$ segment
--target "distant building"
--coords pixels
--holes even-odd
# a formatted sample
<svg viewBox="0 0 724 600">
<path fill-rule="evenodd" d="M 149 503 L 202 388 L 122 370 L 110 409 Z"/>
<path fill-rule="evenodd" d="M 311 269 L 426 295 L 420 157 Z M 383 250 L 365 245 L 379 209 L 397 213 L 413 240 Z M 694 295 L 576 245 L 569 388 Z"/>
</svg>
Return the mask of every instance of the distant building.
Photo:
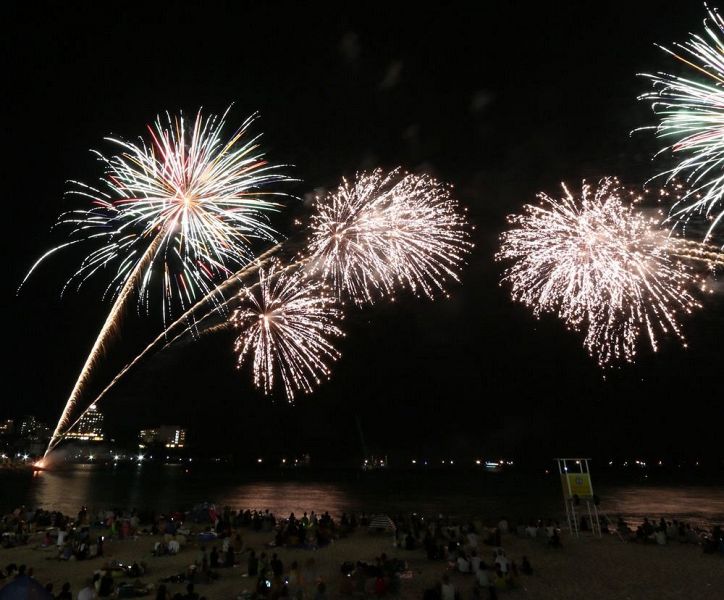
<svg viewBox="0 0 724 600">
<path fill-rule="evenodd" d="M 176 425 L 162 425 L 159 429 L 159 437 L 161 442 L 168 448 L 183 448 L 185 444 L 186 430 Z"/>
<path fill-rule="evenodd" d="M 158 442 L 159 434 L 159 428 L 148 428 L 140 430 L 139 435 L 139 447 L 144 447 L 152 445 Z"/>
<path fill-rule="evenodd" d="M 7 419 L 0 422 L 0 436 L 8 436 L 13 434 L 15 430 L 14 423 L 14 419 Z"/>
<path fill-rule="evenodd" d="M 32 439 L 37 437 L 38 433 L 38 421 L 35 416 L 27 415 L 22 418 L 20 422 L 19 433 L 20 437 L 26 439 Z"/>
<path fill-rule="evenodd" d="M 162 445 L 168 448 L 184 448 L 186 441 L 186 430 L 176 425 L 162 425 L 157 428 L 148 428 L 140 430 L 139 435 L 139 447 L 145 447 L 153 445 Z"/>
<path fill-rule="evenodd" d="M 38 422 L 36 430 L 37 438 L 43 440 L 50 439 L 52 433 L 51 426 L 46 423 Z"/>
<path fill-rule="evenodd" d="M 65 438 L 84 441 L 92 441 L 97 442 L 105 440 L 103 429 L 103 415 L 94 404 L 89 407 L 87 412 L 81 417 L 75 430 L 65 434 Z"/>
</svg>

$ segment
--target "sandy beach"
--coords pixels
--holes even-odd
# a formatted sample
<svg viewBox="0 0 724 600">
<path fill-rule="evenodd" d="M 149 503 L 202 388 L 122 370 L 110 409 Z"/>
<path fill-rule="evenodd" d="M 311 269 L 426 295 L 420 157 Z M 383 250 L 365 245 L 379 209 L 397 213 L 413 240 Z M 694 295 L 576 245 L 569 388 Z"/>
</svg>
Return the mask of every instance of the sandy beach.
<svg viewBox="0 0 724 600">
<path fill-rule="evenodd" d="M 586 537 L 575 540 L 564 536 L 562 549 L 549 548 L 536 541 L 507 534 L 502 541 L 508 556 L 519 563 L 523 555 L 527 555 L 535 571 L 532 576 L 519 575 L 517 589 L 500 592 L 501 597 L 527 597 L 539 599 L 575 599 L 714 598 L 724 587 L 724 564 L 720 555 L 704 555 L 700 548 L 688 544 L 670 543 L 665 545 L 626 543 L 611 534 L 601 539 Z M 360 530 L 319 550 L 307 550 L 268 547 L 273 534 L 243 529 L 244 547 L 278 554 L 287 569 L 294 559 L 301 564 L 313 555 L 318 573 L 327 584 L 328 598 L 340 598 L 341 562 L 373 561 L 382 553 L 407 561 L 411 577 L 403 579 L 400 596 L 404 598 L 422 598 L 424 590 L 436 584 L 444 573 L 449 573 L 462 599 L 472 598 L 473 576 L 456 573 L 448 568 L 445 562 L 428 560 L 422 549 L 409 551 L 394 547 L 391 535 L 371 534 Z M 28 545 L 0 551 L 0 567 L 10 563 L 23 564 L 33 568 L 35 577 L 42 585 L 52 581 L 56 594 L 64 582 L 70 581 L 74 596 L 88 578 L 108 560 L 115 559 L 124 563 L 144 560 L 149 570 L 141 581 L 156 585 L 164 578 L 183 571 L 199 555 L 200 543 L 188 542 L 176 556 L 153 557 L 152 548 L 158 536 L 139 536 L 134 539 L 106 541 L 104 557 L 83 561 L 61 561 L 54 558 L 56 550 L 39 548 L 40 536 L 36 534 Z M 239 566 L 218 570 L 220 578 L 211 584 L 197 583 L 196 592 L 210 600 L 229 600 L 254 589 L 255 580 L 245 577 L 246 560 Z M 185 592 L 185 584 L 168 584 L 171 593 Z M 481 556 L 485 561 L 494 549 L 481 545 Z"/>
</svg>

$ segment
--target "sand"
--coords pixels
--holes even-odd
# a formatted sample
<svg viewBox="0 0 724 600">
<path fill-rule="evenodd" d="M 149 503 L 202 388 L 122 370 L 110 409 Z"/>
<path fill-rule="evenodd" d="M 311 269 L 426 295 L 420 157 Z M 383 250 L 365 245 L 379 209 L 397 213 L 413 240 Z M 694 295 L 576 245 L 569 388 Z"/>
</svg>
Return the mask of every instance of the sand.
<svg viewBox="0 0 724 600">
<path fill-rule="evenodd" d="M 564 547 L 560 549 L 546 548 L 539 542 L 508 535 L 502 539 L 507 555 L 520 564 L 521 557 L 527 554 L 536 572 L 531 576 L 520 576 L 518 589 L 499 593 L 500 598 L 528 597 L 538 599 L 637 599 L 724 598 L 724 559 L 719 555 L 704 555 L 699 547 L 674 543 L 664 546 L 624 543 L 614 536 L 575 539 L 563 538 Z M 362 530 L 317 551 L 267 547 L 271 534 L 242 530 L 245 545 L 258 551 L 277 552 L 287 569 L 294 559 L 302 565 L 311 554 L 315 557 L 318 571 L 328 584 L 328 598 L 339 598 L 340 566 L 343 561 L 372 560 L 382 553 L 407 560 L 413 577 L 402 580 L 401 597 L 421 599 L 425 589 L 434 585 L 447 570 L 446 563 L 428 561 L 421 550 L 409 551 L 393 548 L 391 536 L 371 535 Z M 0 566 L 13 562 L 33 567 L 36 580 L 42 583 L 53 582 L 56 594 L 65 580 L 71 583 L 74 596 L 94 570 L 101 568 L 104 560 L 117 559 L 126 563 L 144 560 L 150 572 L 141 579 L 145 582 L 157 584 L 161 578 L 180 572 L 198 556 L 199 544 L 190 543 L 176 556 L 153 557 L 150 552 L 157 537 L 143 536 L 134 540 L 106 541 L 104 558 L 87 561 L 61 561 L 49 557 L 56 552 L 35 548 L 40 539 L 38 535 L 29 546 L 0 550 Z M 256 582 L 241 576 L 246 569 L 245 560 L 242 566 L 218 570 L 221 578 L 210 584 L 196 584 L 197 592 L 209 600 L 232 600 L 245 590 L 251 591 Z M 463 600 L 472 598 L 473 577 L 449 572 Z M 185 588 L 184 584 L 169 584 L 169 589 L 174 593 Z M 492 549 L 482 545 L 481 555 L 485 561 Z"/>
</svg>

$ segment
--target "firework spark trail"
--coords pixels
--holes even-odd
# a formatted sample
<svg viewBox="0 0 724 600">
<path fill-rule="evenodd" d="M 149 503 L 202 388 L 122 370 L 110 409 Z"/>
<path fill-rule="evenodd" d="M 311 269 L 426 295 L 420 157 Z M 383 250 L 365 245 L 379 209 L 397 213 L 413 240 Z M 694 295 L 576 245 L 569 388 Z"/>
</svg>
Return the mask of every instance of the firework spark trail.
<svg viewBox="0 0 724 600">
<path fill-rule="evenodd" d="M 70 193 L 92 201 L 92 208 L 63 214 L 57 224 L 72 226 L 71 237 L 101 244 L 83 259 L 80 267 L 67 282 L 66 287 L 77 281 L 79 286 L 100 270 L 114 263 L 118 265 L 108 290 L 120 291 L 149 242 L 162 232 L 161 250 L 145 269 L 139 287 L 139 301 L 147 305 L 154 271 L 162 278 L 164 318 L 169 315 L 176 299 L 183 310 L 198 297 L 211 291 L 219 277 L 227 278 L 236 269 L 254 259 L 250 244 L 251 239 L 274 240 L 278 235 L 268 223 L 267 212 L 278 210 L 280 204 L 262 197 L 276 194 L 260 191 L 267 185 L 290 180 L 277 172 L 277 166 L 267 164 L 258 148 L 257 137 L 247 141 L 245 137 L 255 117 L 250 117 L 226 142 L 221 138 L 226 116 L 204 118 L 199 111 L 190 129 L 183 116 L 159 118 L 149 130 L 151 145 L 141 141 L 137 144 L 110 138 L 123 151 L 109 159 L 96 152 L 106 169 L 100 190 L 78 182 Z M 28 274 L 32 273 L 54 248 L 35 263 Z"/>
<path fill-rule="evenodd" d="M 427 176 L 401 173 L 398 168 L 387 174 L 378 169 L 368 173 L 359 173 L 353 182 L 343 181 L 337 190 L 317 200 L 311 226 L 311 236 L 308 252 L 313 268 L 321 272 L 324 279 L 331 282 L 340 295 L 348 295 L 356 304 L 371 303 L 378 297 L 391 295 L 399 286 L 431 297 L 438 291 L 443 291 L 446 279 L 458 280 L 458 271 L 471 246 L 464 213 L 450 196 L 448 187 Z"/>
<path fill-rule="evenodd" d="M 584 181 L 580 198 L 574 197 L 563 184 L 565 196 L 559 200 L 540 193 L 540 206 L 525 205 L 524 213 L 510 217 L 511 228 L 502 235 L 497 259 L 515 261 L 505 271 L 503 280 L 511 283 L 513 299 L 530 306 L 537 317 L 544 312 L 556 313 L 570 328 L 586 331 L 584 345 L 602 366 L 616 360 L 633 361 L 639 336 L 645 331 L 653 349 L 657 350 L 657 334 L 671 332 L 684 341 L 678 318 L 679 310 L 688 313 L 699 304 L 691 292 L 700 281 L 682 261 L 672 257 L 668 249 L 667 235 L 656 227 L 656 219 L 646 217 L 622 200 L 623 192 L 616 179 L 604 178 L 594 190 Z"/>
<path fill-rule="evenodd" d="M 71 413 L 91 372 L 103 350 L 106 342 L 116 329 L 126 304 L 136 285 L 141 272 L 152 259 L 158 248 L 162 236 L 159 234 L 151 244 L 137 264 L 134 270 L 126 280 L 109 313 L 82 368 L 48 444 L 43 456 L 44 458 L 60 440 L 62 430 L 68 422 Z"/>
<path fill-rule="evenodd" d="M 225 142 L 221 137 L 227 112 L 220 118 L 212 116 L 205 120 L 199 111 L 189 130 L 183 115 L 173 118 L 167 114 L 165 122 L 159 117 L 149 132 L 151 143 L 134 144 L 121 140 L 109 139 L 123 150 L 109 159 L 96 152 L 106 168 L 102 190 L 75 181 L 76 189 L 72 192 L 92 201 L 92 208 L 63 214 L 58 224 L 71 225 L 73 239 L 44 254 L 31 268 L 23 283 L 42 261 L 60 249 L 86 239 L 102 245 L 87 254 L 65 287 L 76 281 L 79 286 L 96 273 L 115 263 L 117 268 L 107 292 L 114 290 L 115 301 L 69 398 L 51 441 L 56 443 L 102 349 L 108 341 L 129 298 L 136 290 L 139 304 L 148 308 L 151 284 L 155 284 L 155 272 L 161 276 L 164 324 L 178 302 L 183 311 L 200 296 L 216 300 L 219 288 L 215 283 L 221 276 L 228 280 L 233 270 L 250 262 L 253 256 L 249 243 L 253 238 L 272 240 L 278 235 L 268 223 L 267 212 L 277 210 L 280 204 L 263 198 L 262 188 L 289 179 L 275 171 L 279 168 L 268 164 L 258 150 L 257 137 L 245 142 L 247 131 L 255 117 L 251 117 Z"/>
<path fill-rule="evenodd" d="M 330 340 L 343 334 L 336 323 L 341 319 L 341 311 L 335 306 L 336 298 L 327 293 L 324 283 L 307 276 L 303 269 L 288 270 L 274 260 L 268 268 L 260 268 L 258 285 L 242 289 L 239 295 L 239 306 L 232 315 L 231 321 L 239 332 L 234 348 L 238 355 L 238 367 L 251 360 L 255 385 L 267 394 L 272 393 L 277 375 L 281 380 L 288 400 L 292 401 L 296 392 L 311 393 L 314 386 L 330 373 L 328 363 L 337 359 L 340 355 Z"/>
<path fill-rule="evenodd" d="M 715 270 L 724 266 L 724 253 L 717 247 L 711 244 L 707 244 L 678 238 L 670 238 L 668 242 L 670 254 L 679 258 L 703 263 L 711 270 Z"/>
<path fill-rule="evenodd" d="M 274 257 L 283 245 L 279 243 L 263 253 L 251 264 L 237 272 L 199 300 L 183 314 L 167 327 L 132 360 L 126 364 L 67 429 L 69 432 L 76 426 L 92 405 L 96 405 L 125 375 L 151 352 L 163 343 L 164 350 L 187 333 L 197 331 L 199 325 L 214 314 L 221 312 L 233 301 L 234 295 L 221 302 L 214 302 L 212 308 L 200 318 L 194 318 L 195 313 L 201 308 L 208 305 L 215 296 L 226 295 L 233 285 L 242 283 L 248 277 Z M 181 325 L 185 325 L 184 329 L 169 339 L 170 335 Z M 57 445 L 58 439 L 55 444 L 49 445 L 47 452 Z M 225 328 L 230 326 L 227 321 L 221 325 Z M 202 333 L 206 333 L 205 329 Z"/>
<path fill-rule="evenodd" d="M 704 214 L 711 222 L 704 240 L 709 240 L 724 216 L 724 20 L 716 10 L 707 8 L 708 17 L 704 22 L 706 36 L 692 35 L 690 39 L 682 44 L 675 44 L 676 51 L 663 47 L 664 51 L 694 70 L 690 77 L 681 77 L 669 73 L 641 74 L 652 82 L 653 90 L 642 95 L 638 99 L 651 101 L 653 111 L 660 119 L 656 132 L 658 137 L 672 142 L 660 152 L 669 150 L 675 155 L 685 156 L 674 168 L 661 174 L 671 178 L 682 176 L 692 187 L 672 208 L 672 218 L 678 222 L 686 222 L 695 214 Z"/>
<path fill-rule="evenodd" d="M 311 276 L 321 272 L 324 280 L 332 280 L 341 299 L 349 297 L 358 304 L 373 299 L 377 292 L 392 293 L 395 284 L 421 289 L 429 295 L 443 286 L 445 274 L 457 281 L 457 270 L 471 247 L 464 213 L 450 196 L 448 188 L 428 177 L 412 175 L 401 176 L 398 169 L 386 175 L 379 169 L 368 174 L 360 173 L 352 184 L 344 180 L 339 189 L 316 201 L 310 227 L 311 234 L 308 245 L 299 258 L 286 268 L 295 269 L 304 264 Z M 208 305 L 208 299 L 220 289 L 225 296 L 229 286 L 238 281 L 238 273 L 218 286 L 182 315 L 120 371 L 92 403 L 97 404 L 131 369 L 163 343 L 165 349 L 188 333 L 197 330 L 201 323 L 229 305 L 233 297 L 223 300 L 198 319 L 195 315 L 197 310 Z M 256 270 L 282 248 L 278 244 L 248 268 Z M 170 336 L 181 324 L 186 326 L 172 337 Z"/>
</svg>

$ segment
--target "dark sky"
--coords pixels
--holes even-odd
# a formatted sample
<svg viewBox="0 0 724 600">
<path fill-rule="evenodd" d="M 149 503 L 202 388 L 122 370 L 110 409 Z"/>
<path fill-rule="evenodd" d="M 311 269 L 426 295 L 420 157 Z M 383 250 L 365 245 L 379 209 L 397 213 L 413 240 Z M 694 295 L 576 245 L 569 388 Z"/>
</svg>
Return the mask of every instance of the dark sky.
<svg viewBox="0 0 724 600">
<path fill-rule="evenodd" d="M 270 159 L 295 165 L 291 173 L 303 181 L 288 190 L 300 196 L 318 187 L 331 187 L 360 168 L 399 166 L 431 173 L 453 184 L 475 223 L 476 248 L 449 300 L 432 302 L 408 298 L 349 314 L 342 357 L 330 382 L 292 407 L 260 396 L 234 367 L 230 338 L 222 335 L 182 347 L 148 362 L 110 396 L 105 407 L 113 434 L 123 437 L 140 425 L 167 422 L 187 423 L 198 445 L 242 453 L 311 451 L 313 456 L 355 460 L 362 454 L 354 417 L 359 417 L 370 449 L 398 458 L 499 453 L 546 460 L 555 454 L 721 456 L 721 365 L 722 307 L 717 298 L 687 324 L 688 351 L 669 340 L 655 357 L 644 347 L 638 363 L 603 375 L 581 347 L 581 336 L 568 331 L 552 317 L 536 321 L 498 285 L 502 266 L 492 260 L 505 217 L 544 189 L 555 192 L 559 182 L 619 174 L 625 181 L 642 182 L 655 171 L 649 159 L 657 145 L 646 132 L 629 136 L 631 129 L 652 122 L 648 108 L 635 99 L 647 86 L 635 73 L 672 66 L 654 43 L 685 39 L 687 32 L 700 29 L 704 8 L 696 3 L 574 2 L 537 3 L 497 2 L 417 4 L 391 10 L 386 3 L 340 3 L 337 10 L 322 10 L 311 3 L 187 2 L 153 8 L 101 3 L 3 3 L 3 202 L 6 212 L 4 298 L 5 375 L 0 414 L 35 413 L 50 421 L 57 417 L 109 305 L 99 299 L 103 280 L 61 300 L 58 291 L 78 258 L 71 254 L 50 259 L 17 297 L 14 290 L 33 261 L 60 238 L 48 231 L 59 213 L 78 204 L 63 198 L 67 178 L 93 182 L 100 170 L 88 149 L 103 148 L 103 135 L 137 136 L 159 111 L 221 111 L 233 101 L 232 122 L 257 110 Z M 130 314 L 122 337 L 98 371 L 94 385 L 101 385 L 131 353 L 160 329 L 159 316 L 139 318 Z"/>
</svg>

